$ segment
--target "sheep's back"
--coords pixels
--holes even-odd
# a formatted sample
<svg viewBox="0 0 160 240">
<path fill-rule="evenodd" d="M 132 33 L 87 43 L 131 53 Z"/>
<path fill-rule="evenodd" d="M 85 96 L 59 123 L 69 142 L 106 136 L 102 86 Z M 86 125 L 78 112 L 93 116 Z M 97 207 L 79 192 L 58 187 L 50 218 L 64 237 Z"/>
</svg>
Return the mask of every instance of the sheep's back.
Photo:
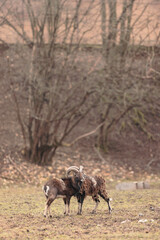
<svg viewBox="0 0 160 240">
<path fill-rule="evenodd" d="M 45 189 L 43 190 L 48 189 L 48 191 L 52 191 L 50 190 L 55 188 L 59 191 L 57 192 L 63 192 L 66 188 L 66 186 L 63 180 L 62 179 L 54 178 L 50 180 L 44 185 L 43 189 Z"/>
<path fill-rule="evenodd" d="M 95 184 L 94 186 L 92 178 L 86 177 L 84 182 L 83 182 L 81 186 L 80 192 L 82 195 L 84 191 L 87 195 L 90 195 L 97 194 L 97 190 Z"/>
</svg>

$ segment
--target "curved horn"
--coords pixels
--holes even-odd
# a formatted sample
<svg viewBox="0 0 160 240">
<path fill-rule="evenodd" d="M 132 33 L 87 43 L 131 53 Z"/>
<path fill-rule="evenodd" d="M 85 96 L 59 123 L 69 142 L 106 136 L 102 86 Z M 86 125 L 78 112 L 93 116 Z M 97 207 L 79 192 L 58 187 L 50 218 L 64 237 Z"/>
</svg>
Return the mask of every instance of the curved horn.
<svg viewBox="0 0 160 240">
<path fill-rule="evenodd" d="M 77 173 L 81 170 L 76 166 L 72 166 L 68 168 L 66 172 L 67 177 L 68 177 L 70 172 L 72 171 Z"/>
</svg>

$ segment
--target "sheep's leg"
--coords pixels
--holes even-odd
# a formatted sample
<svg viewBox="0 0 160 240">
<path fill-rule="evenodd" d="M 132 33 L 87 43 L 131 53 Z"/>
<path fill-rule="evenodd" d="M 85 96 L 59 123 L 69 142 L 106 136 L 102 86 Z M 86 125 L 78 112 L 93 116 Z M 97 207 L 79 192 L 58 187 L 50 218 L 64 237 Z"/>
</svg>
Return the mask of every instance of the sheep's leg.
<svg viewBox="0 0 160 240">
<path fill-rule="evenodd" d="M 105 201 L 107 201 L 109 212 L 110 214 L 112 211 L 112 209 L 110 205 L 110 198 L 109 198 Z"/>
<path fill-rule="evenodd" d="M 108 205 L 109 213 L 113 212 L 112 211 L 112 209 L 110 205 L 110 198 L 108 198 L 108 196 L 106 192 L 103 193 L 101 192 L 98 194 L 106 201 Z"/>
<path fill-rule="evenodd" d="M 50 205 L 48 208 L 48 213 L 50 217 L 52 217 L 50 209 Z"/>
<path fill-rule="evenodd" d="M 70 199 L 72 198 L 68 198 L 68 215 L 70 215 Z"/>
<path fill-rule="evenodd" d="M 67 211 L 67 202 L 66 198 L 63 199 L 65 206 L 64 215 L 66 215 Z"/>
<path fill-rule="evenodd" d="M 78 213 L 76 214 L 81 215 L 82 213 L 82 207 L 85 196 L 85 193 L 81 194 L 83 195 L 79 194 L 77 197 L 78 203 Z"/>
<path fill-rule="evenodd" d="M 44 217 L 46 217 L 48 213 L 48 207 L 46 203 L 44 213 Z"/>
<path fill-rule="evenodd" d="M 50 213 L 50 207 L 51 203 L 55 200 L 56 196 L 48 198 L 45 208 L 44 213 L 44 217 L 46 217 L 49 211 L 49 216 L 52 217 Z"/>
<path fill-rule="evenodd" d="M 78 213 L 76 214 L 81 215 L 82 213 L 82 203 L 80 202 L 78 202 Z"/>
<path fill-rule="evenodd" d="M 96 195 L 97 196 L 92 196 L 92 198 L 96 203 L 95 207 L 92 212 L 93 214 L 97 212 L 96 211 L 100 201 L 98 196 Z"/>
<path fill-rule="evenodd" d="M 71 214 L 70 213 L 70 198 L 64 198 L 63 201 L 64 199 L 65 209 L 64 214 L 67 215 Z"/>
</svg>

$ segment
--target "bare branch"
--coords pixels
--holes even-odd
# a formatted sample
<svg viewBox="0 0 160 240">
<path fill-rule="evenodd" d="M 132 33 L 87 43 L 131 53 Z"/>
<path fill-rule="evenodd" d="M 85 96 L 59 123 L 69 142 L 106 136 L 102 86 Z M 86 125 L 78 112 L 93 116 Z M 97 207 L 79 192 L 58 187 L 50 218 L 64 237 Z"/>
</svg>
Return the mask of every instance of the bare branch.
<svg viewBox="0 0 160 240">
<path fill-rule="evenodd" d="M 27 183 L 30 183 L 30 181 L 24 174 L 14 161 L 12 160 L 10 156 L 8 156 L 8 159 L 9 161 L 17 171 L 21 176 Z"/>
<path fill-rule="evenodd" d="M 78 141 L 83 138 L 85 138 L 96 133 L 100 127 L 104 125 L 106 123 L 104 122 L 100 124 L 99 124 L 96 128 L 89 132 L 82 135 L 78 137 L 73 141 L 70 143 L 64 143 L 63 141 L 62 146 L 70 147 Z"/>
</svg>

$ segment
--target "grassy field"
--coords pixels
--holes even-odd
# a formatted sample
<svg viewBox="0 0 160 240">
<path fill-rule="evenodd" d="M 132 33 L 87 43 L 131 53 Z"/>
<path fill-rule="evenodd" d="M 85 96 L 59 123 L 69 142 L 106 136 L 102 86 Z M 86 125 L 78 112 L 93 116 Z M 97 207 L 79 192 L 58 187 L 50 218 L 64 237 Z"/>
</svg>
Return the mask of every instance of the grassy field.
<svg viewBox="0 0 160 240">
<path fill-rule="evenodd" d="M 7 240 L 18 239 L 28 239 L 39 240 L 43 239 L 47 240 L 52 239 L 103 239 L 119 239 L 137 239 L 160 240 L 160 189 L 154 189 L 130 191 L 122 191 L 110 190 L 109 195 L 113 199 L 112 203 L 113 211 L 111 215 L 108 214 L 107 204 L 102 199 L 98 209 L 97 214 L 93 215 L 91 211 L 94 207 L 94 203 L 90 196 L 84 201 L 83 214 L 82 216 L 77 215 L 77 203 L 75 198 L 72 198 L 71 203 L 71 212 L 70 216 L 63 216 L 63 199 L 57 199 L 52 205 L 51 209 L 53 216 L 51 219 L 42 217 L 45 203 L 45 198 L 40 187 L 28 186 L 23 187 L 17 186 L 0 188 L 0 240 L 9 239 Z"/>
</svg>

